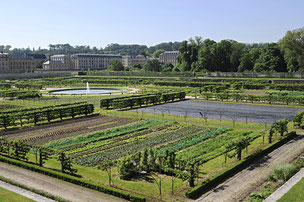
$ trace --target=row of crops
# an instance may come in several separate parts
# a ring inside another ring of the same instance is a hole
[[[224,154],[225,150],[224,145],[229,141],[244,136],[248,137],[252,141],[262,134],[254,132],[245,132],[233,131],[228,128],[208,128],[200,126],[174,123],[161,120],[148,120],[146,121],[138,121],[121,126],[91,133],[79,134],[66,138],[55,137],[42,146],[46,148],[53,150],[64,152],[72,158],[75,163],[87,166],[96,166],[107,161],[117,160],[127,155],[132,155],[147,148],[157,148],[157,155],[162,155],[167,151],[176,152],[176,158],[182,161],[186,161],[190,159],[200,160],[202,163]],[[31,145],[31,141],[37,141],[39,136],[23,139]],[[40,138],[49,138],[49,135],[45,135]],[[69,133],[74,133],[74,130],[70,130]]]

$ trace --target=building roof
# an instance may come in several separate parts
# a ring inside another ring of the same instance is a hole
[[[11,60],[45,60],[48,58],[43,54],[23,54],[25,55],[17,56],[11,56]]]
[[[25,54],[25,57],[30,57],[34,59],[46,59],[48,58],[44,55],[46,54]]]
[[[53,55],[49,57],[63,57],[68,56],[63,54],[59,54],[57,55]]]
[[[75,54],[71,55],[71,57],[122,57],[121,55],[117,54]]]
[[[55,61],[49,60],[45,62],[44,61],[43,65],[54,64],[63,64],[62,61]]]
[[[160,54],[161,55],[177,55],[181,53],[178,51],[166,51]]]

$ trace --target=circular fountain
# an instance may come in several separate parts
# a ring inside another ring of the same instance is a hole
[[[90,89],[89,84],[87,81],[87,88],[85,89],[68,89],[60,90],[48,91],[52,94],[63,94],[72,95],[78,94],[76,95],[91,94],[96,94],[111,93],[115,93],[123,91],[122,89],[108,88],[91,88]]]

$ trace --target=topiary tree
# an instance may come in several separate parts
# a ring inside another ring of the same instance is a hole
[[[280,120],[275,123],[275,129],[282,137],[284,134],[284,132],[288,132],[288,126],[287,128],[288,122],[288,121],[285,117],[285,119]]]
[[[246,148],[250,145],[250,138],[246,136],[245,136],[238,138],[233,144],[235,148],[237,156],[237,159],[240,160],[241,160],[242,156],[242,150]]]
[[[58,160],[60,161],[61,165],[61,169],[62,173],[68,173],[66,172],[73,174],[77,172],[77,169],[73,169],[72,166],[71,159],[69,157],[68,158],[64,152],[60,151],[58,155]]]
[[[27,154],[30,150],[30,146],[25,143],[21,141],[13,141],[12,144],[13,154],[12,152],[13,157],[14,157],[21,160],[27,160],[28,158],[26,156]]]
[[[294,116],[292,120],[293,120],[294,124],[294,126],[299,126],[299,127],[303,125],[304,121],[304,111],[300,111],[302,112],[299,112]]]

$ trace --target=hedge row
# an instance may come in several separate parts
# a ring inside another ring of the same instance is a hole
[[[234,175],[250,165],[253,162],[259,158],[260,158],[271,152],[289,141],[297,136],[296,132],[292,131],[278,140],[249,156],[243,159],[232,166],[222,171],[198,185],[191,189],[187,191],[185,195],[189,198],[194,199],[198,198],[201,195],[224,181],[228,178]]]
[[[54,120],[60,118],[61,120],[66,117],[70,117],[74,118],[75,116],[82,115],[86,115],[93,113],[94,109],[94,108],[93,104],[90,104],[84,103],[82,104],[78,104],[63,106],[56,106],[56,105],[51,108],[47,108],[43,109],[40,108],[36,109],[35,108],[31,111],[27,111],[22,110],[18,111],[14,110],[15,111],[14,113],[10,113],[0,114],[0,126],[4,127],[5,129],[9,126],[14,126],[18,125],[23,126],[23,124],[25,124],[34,123],[35,125],[40,122],[46,121],[51,122],[49,121]]]
[[[101,103],[100,107],[103,108],[109,109],[110,108],[117,109],[128,108],[132,108],[136,106],[139,106],[153,104],[153,105],[157,103],[165,102],[165,103],[170,101],[181,100],[185,98],[186,94],[185,92],[175,92],[171,93],[161,93],[149,95],[149,94],[137,96],[128,97],[124,97],[107,99],[103,99],[100,101]]]
[[[112,107],[113,107],[113,103],[117,100],[130,98],[134,98],[143,97],[147,96],[147,94],[142,94],[144,95],[133,95],[129,96],[131,95],[122,96],[111,98],[105,98],[100,100],[100,107],[103,108],[108,109]]]
[[[14,87],[21,89],[41,89],[44,87],[40,84],[34,84],[22,83],[18,83],[14,85],[16,86]]]
[[[113,108],[116,109],[128,108],[132,108],[135,106],[139,106],[152,104],[155,105],[156,103],[167,102],[172,102],[176,100],[183,100],[185,97],[186,93],[184,92],[178,92],[176,93],[165,93],[161,94],[149,95],[143,97],[131,98],[119,99],[114,101],[113,104]]]
[[[9,97],[17,97],[19,99],[25,98],[29,98],[40,97],[41,95],[41,93],[37,91],[29,90],[3,90],[5,91],[0,91],[0,97],[4,97],[2,98]]]
[[[247,101],[254,103],[255,102],[268,102],[269,104],[273,103],[288,104],[286,105],[293,103],[301,105],[304,105],[304,97],[302,96],[297,97],[285,95],[251,95],[233,94],[225,92],[223,93],[210,93],[206,92],[201,94],[203,98],[207,100],[211,98],[214,98],[222,101],[227,100],[244,101],[248,102]]]
[[[75,105],[80,104],[84,104],[88,102],[81,102],[65,103],[64,104],[54,105],[50,105],[42,107],[34,107],[28,108],[16,109],[12,109],[4,110],[0,111],[0,115],[16,113],[31,112],[43,110],[48,109],[52,109],[56,107],[61,107]]]
[[[3,156],[0,156],[0,161],[20,167],[36,172],[46,175],[72,183],[78,185],[102,192],[128,200],[133,201],[146,201],[145,197],[142,196],[137,194],[130,193],[126,191],[111,187],[91,182],[90,181],[79,178],[63,173],[46,168],[20,161]]]

